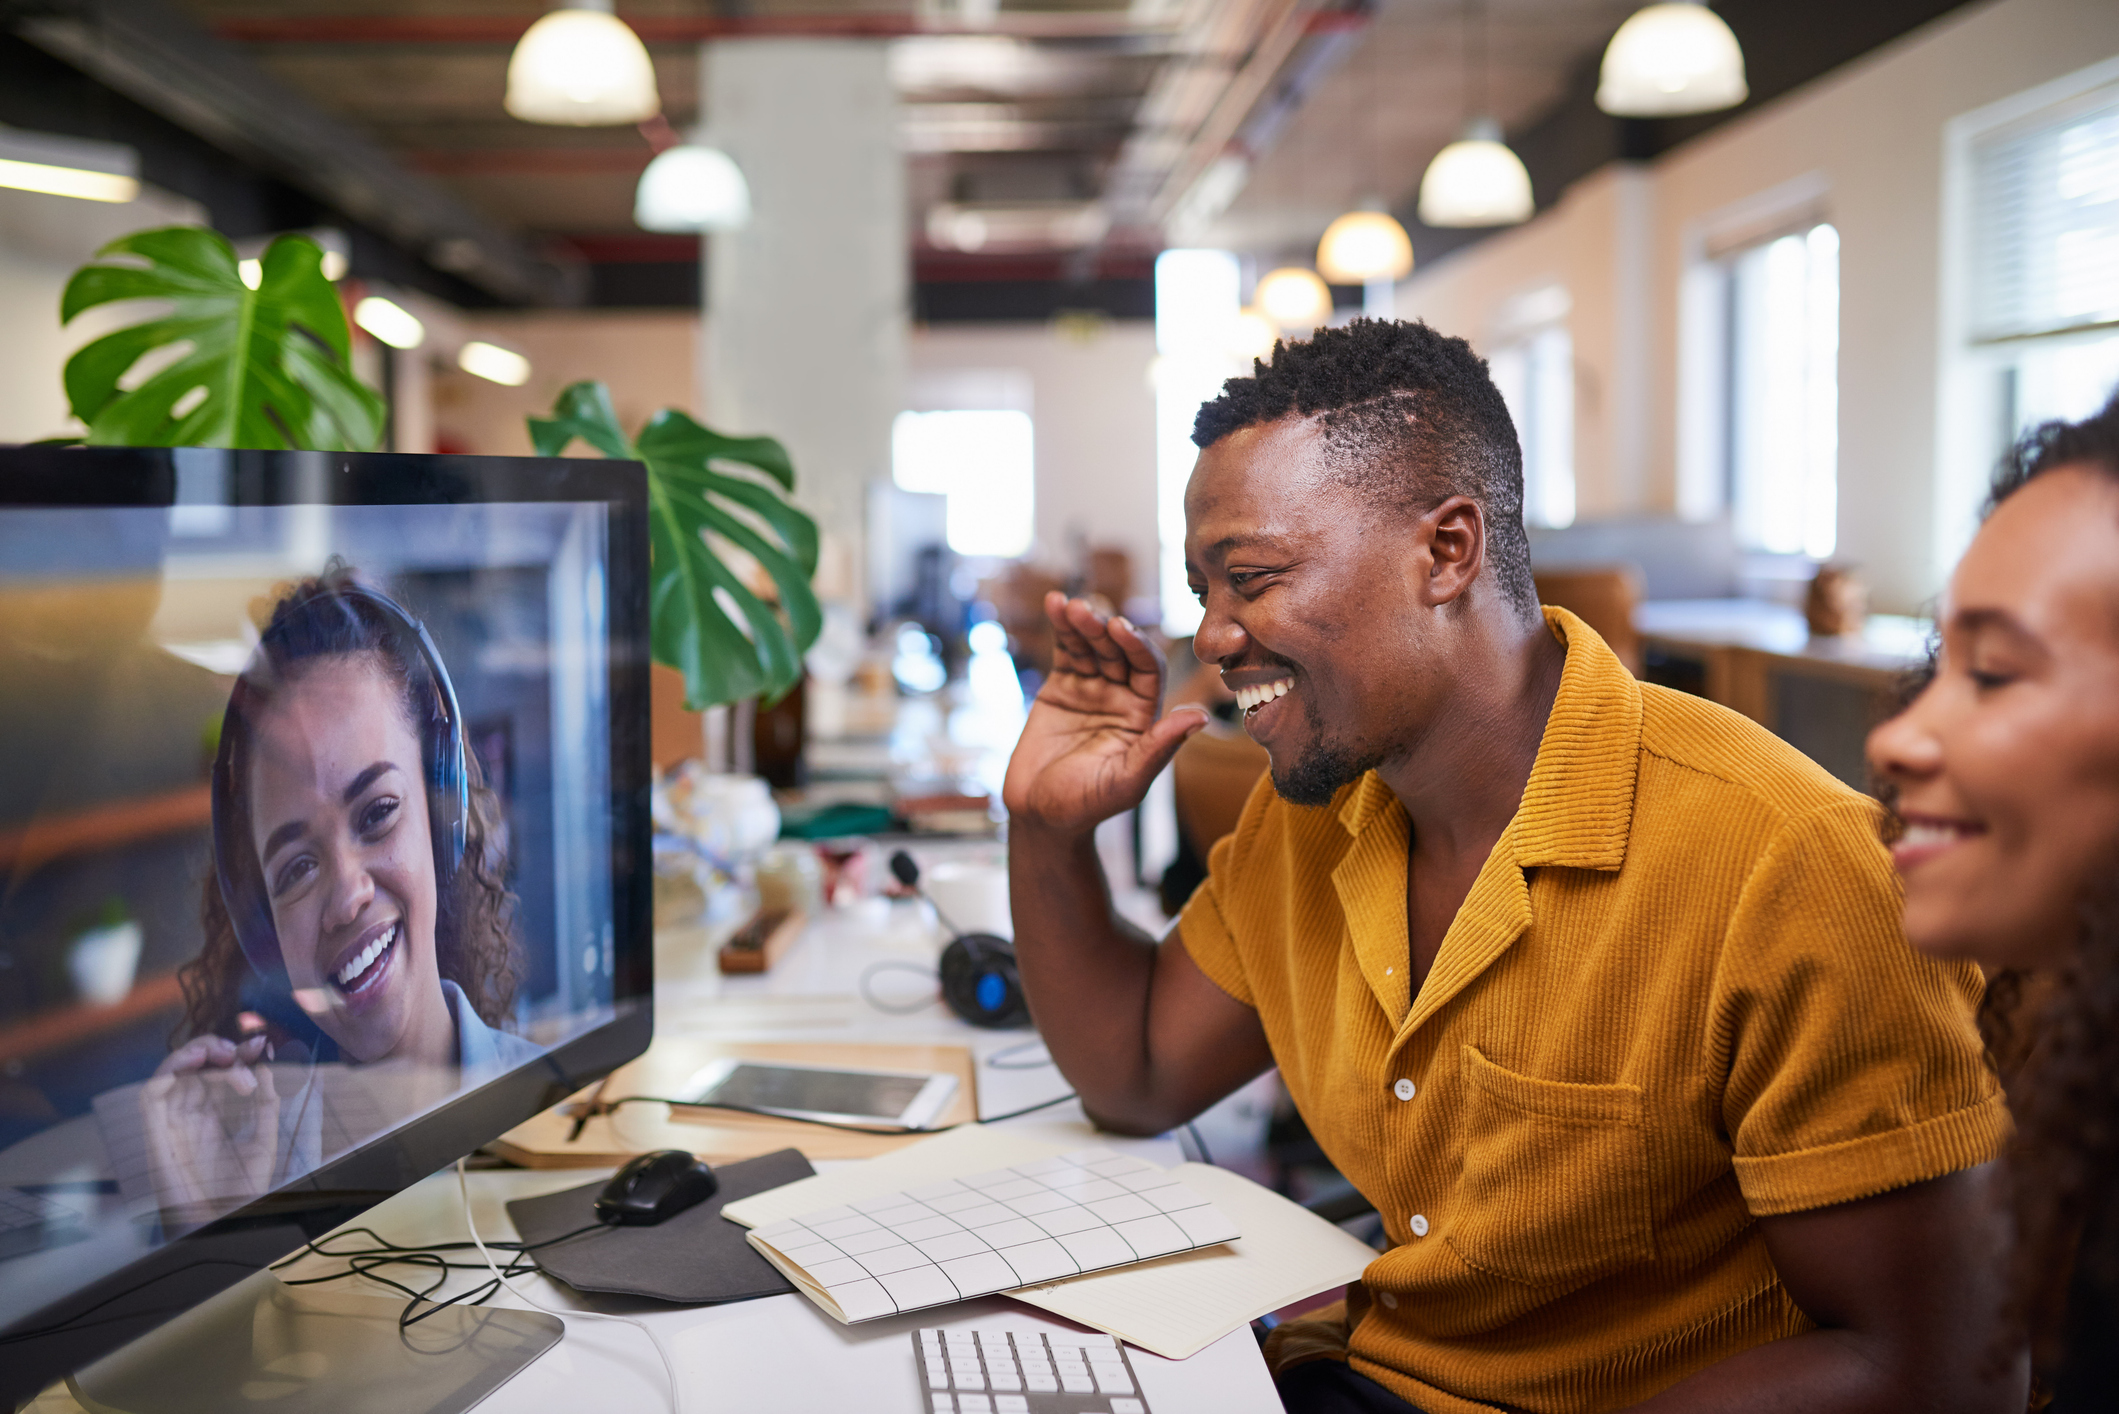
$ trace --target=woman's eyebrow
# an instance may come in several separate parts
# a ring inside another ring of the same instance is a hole
[[[350,805],[377,779],[385,773],[399,769],[394,763],[387,761],[378,761],[365,769],[352,780],[342,793],[342,803]]]

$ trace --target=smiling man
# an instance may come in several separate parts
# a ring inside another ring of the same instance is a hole
[[[1380,1211],[1389,1244],[1340,1307],[1282,1329],[1270,1349],[1290,1410],[2020,1411],[2022,1375],[1989,1357],[2000,1277],[1982,1166],[1999,1151],[2006,1121],[1971,1024],[1978,974],[1916,958],[1905,947],[1874,805],[1750,722],[1698,699],[1637,683],[1585,624],[1536,602],[1521,514],[1520,450],[1504,404],[1469,346],[1418,324],[1364,321],[1287,346],[1200,411],[1187,509],[1187,569],[1205,610],[1193,650],[1220,670],[1272,765],[1174,931],[1160,945],[1115,917],[1091,838],[1097,822],[1133,805],[1203,715],[1182,707],[1159,719],[1161,661],[1133,626],[1052,595],[1059,650],[1007,774],[1014,919],[1026,990],[1045,1039],[1092,1116],[1123,1132],[1167,1130],[1274,1064],[1323,1149]]]

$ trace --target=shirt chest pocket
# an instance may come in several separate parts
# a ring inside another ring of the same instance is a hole
[[[1643,1093],[1638,1086],[1561,1083],[1532,1078],[1495,1065],[1472,1046],[1462,1051],[1464,1091],[1461,1176],[1443,1238],[1458,1257],[1475,1269],[1524,1285],[1571,1290],[1615,1271],[1654,1260],[1654,1245]]]

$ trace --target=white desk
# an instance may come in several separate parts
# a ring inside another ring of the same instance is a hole
[[[585,1298],[538,1275],[517,1282],[554,1310],[591,1309],[641,1318],[655,1328],[685,1387],[684,1413],[827,1414],[926,1414],[927,1406],[907,1334],[923,1326],[1075,1329],[1043,1313],[997,1297],[847,1327],[834,1322],[799,1294],[713,1307],[675,1307],[644,1300],[608,1297]],[[483,1414],[576,1414],[605,1408],[652,1414],[667,1408],[667,1384],[660,1363],[641,1331],[609,1321],[568,1320],[566,1338],[478,1407]],[[1239,1330],[1182,1363],[1129,1349],[1150,1408],[1159,1414],[1278,1414],[1281,1407],[1249,1330]],[[396,1240],[446,1241],[466,1238],[455,1175],[434,1176],[373,1209],[363,1221]],[[470,1174],[474,1213],[482,1239],[515,1237],[504,1208],[510,1199],[568,1188],[601,1176],[590,1172],[499,1170]],[[1124,1141],[1101,1135],[1099,1141],[1170,1161],[1161,1141]],[[474,1274],[462,1273],[447,1290],[451,1293],[478,1282]],[[300,1265],[322,1272],[331,1265],[312,1261]],[[521,1307],[505,1293],[494,1304]],[[349,1281],[344,1289],[381,1289]]]
[[[709,1029],[718,1039],[966,1044],[977,1058],[980,1113],[1002,1114],[1067,1092],[1056,1068],[995,1069],[985,1059],[1033,1038],[1033,1032],[972,1029],[936,1002],[906,1015],[885,1014],[860,998],[861,972],[885,957],[932,966],[939,948],[922,905],[871,901],[856,909],[826,912],[767,974],[723,978],[713,967],[712,932],[676,930],[657,938],[657,1032]],[[1074,1329],[1042,1312],[996,1297],[848,1327],[837,1324],[798,1294],[711,1307],[676,1307],[639,1299],[582,1296],[537,1274],[517,1283],[556,1311],[584,1308],[637,1317],[653,1325],[684,1384],[684,1414],[734,1410],[780,1413],[926,1414],[928,1408],[907,1334],[923,1326],[1006,1325],[1021,1329]],[[643,1333],[614,1321],[568,1320],[566,1338],[479,1406],[481,1414],[573,1414],[610,1408],[652,1414],[667,1408],[667,1381]],[[1281,1406],[1249,1330],[1239,1330],[1182,1363],[1130,1350],[1147,1401],[1156,1414],[1277,1414]],[[364,1214],[359,1222],[402,1244],[467,1239],[454,1170],[434,1175]],[[506,1202],[601,1180],[607,1171],[475,1170],[468,1179],[480,1237],[514,1240]],[[1168,1165],[1184,1158],[1174,1139],[1128,1139],[1092,1133],[1075,1104],[1039,1112],[1025,1123],[1080,1125],[1083,1139]],[[928,985],[909,972],[878,978],[877,991],[910,1002]],[[73,1400],[48,1394],[33,1407],[35,1414],[74,1414]],[[287,1271],[288,1276],[320,1275],[344,1264],[311,1257]],[[325,1288],[390,1296],[386,1288],[356,1278]],[[480,1284],[476,1273],[454,1273],[444,1296]],[[940,846],[933,855],[998,849],[986,846]],[[504,1292],[494,1304],[522,1305]]]

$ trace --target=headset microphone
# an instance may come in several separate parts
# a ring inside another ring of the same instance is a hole
[[[962,933],[921,886],[919,866],[905,850],[898,850],[889,861],[890,872],[901,884],[926,900],[953,938],[942,955],[939,971],[941,990],[946,1004],[958,1016],[973,1025],[993,1029],[1020,1027],[1031,1023],[1012,943],[986,932]]]

